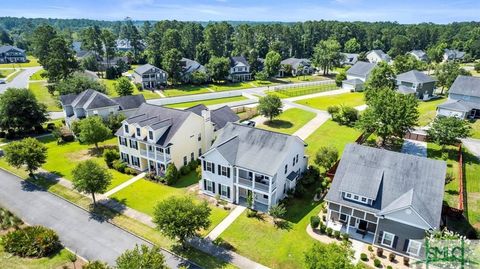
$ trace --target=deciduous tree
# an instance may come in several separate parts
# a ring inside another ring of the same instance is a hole
[[[182,68],[180,62],[182,58],[182,54],[181,53],[178,49],[174,48],[165,52],[162,61],[162,66],[169,75],[170,76],[168,76],[171,81],[172,85],[176,85],[174,84],[179,80],[181,73]]]
[[[278,96],[274,95],[268,95],[264,97],[261,97],[259,101],[258,110],[260,114],[266,117],[271,121],[282,113],[282,102],[280,98]]]
[[[38,102],[34,94],[29,89],[24,89],[8,88],[0,97],[0,128],[5,131],[11,129],[16,131],[25,132],[29,131],[34,127],[47,121],[47,115],[46,106]]]
[[[315,164],[322,168],[326,171],[332,167],[337,161],[339,156],[338,151],[335,147],[331,146],[322,146],[317,152],[314,160]]]
[[[305,252],[305,264],[307,269],[352,269],[356,267],[352,264],[353,257],[353,252],[350,247],[346,244],[340,244],[332,243],[328,244],[320,243],[315,243],[309,250]]]
[[[144,268],[155,269],[167,269],[168,267],[165,262],[165,258],[160,248],[156,246],[150,247],[143,245],[140,246],[136,245],[134,249],[125,251],[122,255],[117,258],[116,263],[116,269],[140,269]]]
[[[441,117],[441,116],[434,119],[430,129],[427,130],[428,137],[436,143],[442,146],[443,150],[447,145],[453,145],[459,142],[459,139],[468,137],[470,133],[471,127],[467,121],[454,117]]]
[[[87,160],[80,163],[73,169],[72,174],[73,178],[72,180],[73,188],[78,191],[88,193],[92,195],[94,205],[96,205],[96,200],[95,193],[104,193],[107,189],[111,182],[112,177],[108,170],[93,160]]]
[[[265,70],[269,77],[273,77],[277,75],[279,71],[280,67],[281,60],[281,56],[278,52],[274,51],[271,51],[267,53],[265,60],[264,70]]]
[[[79,135],[79,139],[83,142],[87,144],[94,144],[97,150],[99,150],[98,143],[102,142],[110,138],[111,134],[111,130],[105,126],[101,117],[97,116],[91,116],[81,120],[79,124],[80,131]]]
[[[221,81],[226,79],[229,73],[230,66],[230,62],[228,58],[224,57],[212,57],[206,66],[209,76],[215,81]]]
[[[66,79],[65,79],[54,85],[54,87],[48,89],[53,92],[56,91],[60,95],[64,95],[72,93],[74,94],[78,94],[88,89],[91,89],[102,93],[106,93],[106,86],[98,81],[91,78],[85,75],[78,74],[74,74],[74,75]]]
[[[341,64],[340,63],[344,56],[340,51],[341,47],[337,40],[333,39],[323,40],[318,43],[315,48],[313,56],[312,61],[314,65],[323,69],[323,75],[328,74],[330,69]]]
[[[442,94],[444,89],[449,89],[455,80],[459,75],[470,76],[471,76],[470,72],[462,68],[461,68],[459,64],[455,62],[445,62],[445,63],[438,65],[435,71],[435,75],[438,80],[436,84],[442,88]]]
[[[30,175],[32,176],[34,171],[38,169],[43,164],[46,162],[47,154],[47,150],[45,146],[35,138],[26,138],[19,141],[15,141],[9,144],[4,148],[6,161],[11,165],[17,168],[22,168],[20,167],[25,166]]]
[[[119,77],[121,78],[117,79],[114,85],[115,91],[121,96],[125,96],[132,95],[133,93],[133,86],[129,79],[125,77]]]

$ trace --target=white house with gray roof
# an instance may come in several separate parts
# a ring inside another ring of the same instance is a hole
[[[390,56],[382,50],[378,49],[374,50],[372,50],[367,53],[366,56],[367,60],[371,63],[374,63],[385,62],[389,64],[393,61],[392,60]]]
[[[158,88],[162,86],[167,85],[168,73],[163,70],[150,64],[146,64],[140,66],[135,69],[132,75],[135,83],[140,83],[144,89]]]
[[[118,140],[121,159],[131,167],[140,171],[146,171],[153,172],[158,175],[164,175],[168,164],[173,163],[178,169],[201,156],[211,146],[217,131],[230,121],[238,121],[238,116],[230,109],[221,108],[216,110],[209,110],[203,106],[197,106],[184,110],[163,107],[145,103],[140,106],[131,116],[122,122],[122,126],[116,133]]]
[[[298,137],[233,123],[227,123],[210,149],[201,157],[202,165],[202,178],[199,184],[200,190],[205,194],[211,196],[219,195],[223,199],[233,203],[246,204],[247,198],[251,193],[254,198],[254,208],[261,211],[266,211],[286,196],[288,190],[294,189],[298,179],[306,169],[308,159],[305,155],[305,142]]]
[[[60,96],[60,103],[63,109],[65,116],[65,121],[68,127],[73,121],[92,116],[99,116],[105,119],[111,114],[116,114],[121,113],[128,117],[141,105],[146,102],[143,95],[122,96],[122,97],[111,98],[104,94],[94,90],[89,89],[77,94],[69,94]]]
[[[457,77],[448,92],[449,96],[447,101],[437,106],[437,115],[442,116],[454,116],[460,118],[480,118],[480,77],[466,76],[461,76]]]
[[[235,82],[251,80],[252,78],[250,70],[250,66],[247,60],[242,56],[234,56],[236,57],[231,57],[229,58],[230,62],[230,67],[229,71],[228,80]]]
[[[347,144],[334,176],[330,189],[325,198],[327,205],[327,227],[349,234],[352,238],[382,247],[403,255],[420,256],[424,248],[423,241],[426,231],[440,229],[446,170],[446,162],[355,144]]]
[[[346,71],[347,79],[342,82],[342,88],[347,89],[353,91],[362,91],[364,84],[368,78],[372,70],[375,68],[376,64],[362,61],[357,61],[353,66]]]
[[[445,49],[444,52],[443,56],[443,60],[444,62],[449,61],[460,61],[464,59],[466,53],[465,52],[454,49]]]
[[[425,62],[428,60],[428,57],[424,50],[413,50],[409,52],[408,51],[407,55],[411,55],[412,56],[417,60]]]
[[[192,74],[196,72],[198,72],[206,74],[207,72],[206,67],[198,62],[197,61],[186,58],[182,58],[180,62],[182,67],[181,76],[182,81],[187,83],[191,81]]]
[[[427,100],[432,99],[435,88],[435,84],[437,80],[424,73],[420,71],[415,70],[411,70],[397,75],[396,79],[397,91],[404,94],[413,94],[419,99],[423,100]]]
[[[292,58],[288,58],[281,61],[281,67],[279,72],[279,76],[282,77],[286,75],[288,76],[307,75],[312,74],[314,70],[311,64],[311,61],[307,59],[291,57]]]
[[[23,63],[27,61],[25,51],[14,46],[8,45],[4,45],[6,46],[0,46],[0,63]]]

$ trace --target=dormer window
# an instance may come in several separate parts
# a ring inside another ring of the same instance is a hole
[[[128,125],[124,125],[124,130],[127,135],[129,132],[129,126]]]
[[[371,205],[373,202],[373,200],[363,196],[354,194],[347,192],[342,192],[344,199],[351,200],[357,202],[359,202],[365,204]]]
[[[149,139],[152,140],[153,140],[153,131],[149,131]]]
[[[137,127],[136,130],[136,136],[140,137],[141,135],[141,129]]]

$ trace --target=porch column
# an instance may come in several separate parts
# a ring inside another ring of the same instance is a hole
[[[167,163],[166,158],[166,151],[164,147],[163,152],[163,160],[166,168]]]
[[[349,232],[350,222],[351,216],[352,215],[348,215],[347,224],[347,235]]]
[[[149,145],[148,144],[144,144],[146,145],[146,154],[147,152],[146,156],[147,154],[147,159],[151,158],[149,156]],[[150,166],[150,163],[149,164]]]
[[[236,175],[234,178],[235,196],[235,200],[236,204],[239,204],[239,188],[238,184],[239,180],[239,171],[238,167],[235,167]]]
[[[270,209],[271,205],[271,195],[269,192],[268,199],[268,211]]]
[[[326,222],[328,223],[330,220],[331,215],[331,211],[332,210],[328,209],[328,203],[327,205],[327,215]]]
[[[254,172],[252,172],[252,191],[255,187],[255,179],[256,173]]]
[[[154,150],[154,156],[156,163],[157,161],[157,148],[155,145]]]

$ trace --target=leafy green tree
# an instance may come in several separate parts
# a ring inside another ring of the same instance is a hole
[[[330,169],[337,161],[339,157],[338,151],[335,147],[331,146],[322,146],[317,152],[314,160],[315,164],[322,168],[326,171]]]
[[[459,142],[459,139],[468,137],[471,131],[471,127],[469,123],[465,120],[454,117],[441,117],[441,116],[434,119],[430,129],[427,130],[428,137],[436,143],[442,146],[442,150],[448,145],[454,145]]]
[[[190,82],[195,85],[199,85],[204,84],[209,80],[208,74],[206,72],[198,71],[193,71],[190,78]]]
[[[179,172],[175,165],[172,163],[171,163],[167,165],[167,168],[165,174],[165,180],[167,184],[168,185],[172,185],[177,182],[178,179],[180,175],[179,176]]]
[[[210,53],[210,55],[218,57],[225,57],[229,56],[230,52],[232,49],[232,45],[231,38],[234,31],[233,26],[226,22],[219,22],[215,23],[210,23],[205,27],[204,34],[204,42],[208,49]]]
[[[281,60],[281,56],[278,52],[274,51],[271,51],[267,53],[265,60],[264,70],[268,75],[269,77],[273,77],[277,75],[279,71],[280,67]]]
[[[67,43],[63,37],[57,37],[49,41],[49,49],[47,57],[42,64],[45,70],[45,74],[49,82],[57,82],[63,79],[70,77],[73,73],[79,69],[79,64],[76,59],[74,55],[72,50]]]
[[[31,41],[31,45],[33,49],[32,52],[34,56],[36,56],[41,64],[44,65],[49,55],[50,49],[50,41],[57,37],[57,32],[52,26],[44,24],[40,26],[35,29],[32,35]]]
[[[72,93],[78,94],[88,89],[91,89],[102,93],[106,93],[106,87],[104,84],[85,75],[79,74],[75,74],[68,78],[63,80],[56,84],[50,89],[49,87],[49,91],[56,92],[60,95],[64,95]]]
[[[155,207],[153,221],[157,226],[157,227],[163,234],[172,239],[178,239],[184,248],[186,241],[186,239],[195,236],[199,230],[208,228],[211,222],[209,218],[211,211],[206,201],[197,205],[190,197],[177,197],[173,196],[158,203]]]
[[[262,81],[266,81],[268,80],[268,76],[267,72],[263,71],[259,71],[261,72],[257,72],[255,75],[255,79],[258,80]]]
[[[440,63],[443,59],[444,50],[447,48],[447,44],[445,43],[439,43],[441,44],[433,45],[427,49],[427,54],[429,61],[436,63]]]
[[[153,269],[167,269],[166,261],[161,249],[157,246],[149,247],[146,245],[142,245],[140,246],[136,245],[134,249],[125,251],[122,255],[117,258],[116,263],[116,269],[140,269],[144,268]]]
[[[206,65],[209,61],[211,57],[210,52],[208,49],[208,47],[203,43],[199,43],[195,48],[195,60],[201,64],[204,65]]]
[[[41,124],[47,121],[47,115],[46,106],[43,104],[38,102],[34,94],[30,90],[26,89],[8,88],[0,97],[0,129],[7,130],[11,129],[22,132],[30,131],[33,127]]]
[[[178,49],[182,48],[181,41],[181,37],[179,32],[175,29],[168,29],[168,30],[164,32],[162,40],[162,51],[167,52],[173,49]]]
[[[87,264],[83,265],[82,269],[111,269],[111,267],[109,267],[106,263],[96,260],[98,261],[89,261]]]
[[[96,72],[97,71],[99,71],[99,65],[97,59],[98,58],[94,55],[91,55],[86,57],[81,60],[80,65],[83,69]]]
[[[471,76],[470,72],[462,68],[461,67],[458,63],[454,62],[445,62],[445,63],[438,65],[435,71],[435,75],[438,81],[437,80],[437,85],[441,87],[442,89],[442,94],[445,88],[449,89],[455,80],[459,75],[470,76]]]
[[[110,60],[115,56],[116,50],[116,39],[114,34],[108,29],[103,29],[100,36],[104,49],[104,57],[106,58],[107,62],[107,67],[110,67]]]
[[[371,94],[376,92],[380,89],[388,89],[393,90],[396,84],[395,77],[396,77],[393,68],[385,62],[380,62],[372,71],[365,84],[365,98],[368,102]]]
[[[92,195],[94,205],[96,205],[96,200],[95,193],[105,193],[107,189],[111,182],[112,177],[108,170],[93,160],[87,160],[80,163],[72,170],[72,174],[73,178],[72,180],[73,188],[78,191],[88,193]]]
[[[268,96],[261,97],[259,101],[258,110],[260,114],[266,117],[271,121],[282,113],[282,102],[280,98],[278,96],[274,95],[266,95]]]
[[[396,74],[407,72],[411,70],[425,70],[427,66],[426,64],[418,60],[414,57],[411,55],[398,55],[394,60],[393,64],[393,68]]]
[[[122,125],[122,121],[126,119],[126,117],[124,114],[120,113],[114,114],[116,113],[111,113],[104,121],[105,124],[112,132],[113,135]]]
[[[340,87],[341,86],[343,81],[347,79],[346,70],[342,69],[336,74],[335,78],[335,82],[338,87]]]
[[[115,91],[121,96],[128,96],[133,94],[134,89],[132,84],[128,78],[124,77],[119,77],[121,78],[117,79],[114,85]]]
[[[20,167],[25,166],[30,175],[33,176],[34,171],[41,167],[46,161],[47,155],[47,150],[45,146],[35,138],[26,138],[19,141],[15,141],[8,144],[4,147],[6,161],[11,165],[17,168],[22,168]]]
[[[340,63],[344,56],[340,51],[341,47],[338,41],[334,39],[329,39],[327,40],[323,40],[318,43],[314,49],[314,53],[312,57],[312,61],[314,65],[323,69],[323,74],[325,75],[329,73],[329,70],[336,66],[340,66]]]
[[[353,252],[350,247],[346,244],[339,244],[333,243],[327,244],[319,243],[315,243],[310,249],[305,252],[305,264],[307,269],[352,269],[356,267],[352,264],[353,257]]]
[[[215,81],[220,81],[225,80],[229,73],[230,66],[230,62],[228,58],[222,57],[212,57],[206,65],[207,71],[210,77]]]
[[[362,130],[368,133],[373,132],[382,139],[382,146],[389,138],[394,137],[403,138],[407,131],[408,131],[416,125],[419,116],[418,107],[418,101],[414,95],[405,95],[395,92],[388,88],[381,88],[376,91],[371,93],[371,97],[367,100],[368,107],[363,113],[358,122],[358,127]]]
[[[345,52],[350,53],[358,53],[360,50],[361,46],[358,42],[356,38],[351,38],[345,43],[344,48]]]
[[[79,124],[80,131],[79,135],[79,139],[83,142],[87,144],[94,144],[97,150],[99,150],[98,143],[102,142],[110,138],[112,131],[107,127],[105,125],[101,117],[97,116],[92,116],[81,120]]]
[[[393,57],[404,54],[410,50],[412,46],[410,40],[404,35],[395,35],[392,40],[392,46],[388,53]]]
[[[91,26],[82,30],[79,34],[82,44],[82,49],[95,52],[96,55],[99,56],[103,55],[103,45],[101,37],[102,33],[101,28],[97,25],[93,26]]]
[[[164,55],[162,62],[162,66],[169,75],[170,76],[168,76],[171,81],[172,85],[176,85],[174,84],[179,80],[181,73],[182,68],[180,62],[182,58],[182,54],[181,53],[178,49],[174,48],[165,52]]]

